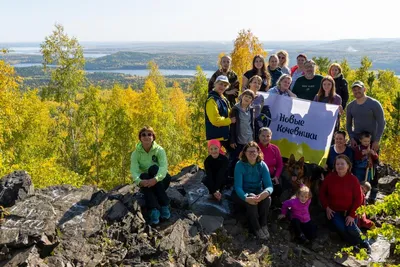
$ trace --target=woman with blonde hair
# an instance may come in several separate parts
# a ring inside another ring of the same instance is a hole
[[[283,74],[278,80],[276,86],[272,88],[267,92],[271,94],[277,94],[292,97],[296,97],[296,95],[290,91],[290,85],[292,81],[292,77],[288,74]]]
[[[341,103],[343,110],[344,110],[347,104],[349,98],[348,85],[347,81],[344,77],[343,75],[341,66],[337,63],[334,63],[330,65],[328,70],[328,74],[334,78],[335,84],[336,92],[342,99],[342,105]]]
[[[277,54],[279,61],[279,67],[280,67],[283,74],[286,74],[291,75],[291,71],[289,67],[288,68],[289,62],[289,56],[288,52],[284,50],[281,50],[277,52]]]

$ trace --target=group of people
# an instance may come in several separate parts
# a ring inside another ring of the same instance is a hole
[[[365,196],[368,191],[371,203],[376,197],[377,187],[376,168],[379,152],[379,143],[385,127],[385,121],[382,106],[378,101],[366,95],[366,89],[362,81],[356,81],[351,87],[355,100],[347,105],[349,96],[347,82],[344,78],[339,64],[335,63],[330,66],[329,75],[325,77],[315,74],[316,63],[301,53],[297,58],[297,65],[289,70],[287,51],[280,51],[275,55],[271,55],[266,65],[263,57],[258,55],[253,58],[253,68],[245,73],[240,86],[236,73],[231,70],[231,58],[227,56],[222,57],[220,63],[221,68],[214,73],[209,82],[209,92],[205,105],[205,124],[209,155],[204,162],[206,175],[202,181],[208,189],[211,197],[218,201],[223,197],[222,190],[233,183],[232,199],[238,209],[244,209],[250,229],[259,239],[266,240],[270,236],[267,225],[268,212],[274,195],[278,196],[286,184],[282,176],[284,165],[279,147],[271,143],[272,130],[260,124],[259,118],[265,114],[264,97],[260,91],[308,100],[338,105],[341,114],[346,111],[346,129],[350,136],[349,147],[346,141],[346,132],[339,130],[339,123],[335,127],[334,144],[330,149],[325,170],[327,174],[320,187],[319,198],[321,206],[325,209],[327,218],[343,238],[353,245],[360,245],[370,251],[370,245],[366,240],[362,240],[359,226],[371,226],[371,222],[363,216],[359,219],[355,212],[359,206],[366,203]],[[155,131],[147,126],[139,131],[139,142],[131,158],[131,172],[134,182],[142,188],[150,215],[149,224],[156,224],[170,217],[169,200],[165,191],[170,182],[165,152],[155,141]],[[316,238],[316,228],[308,211],[312,196],[310,188],[302,184],[293,198],[284,202],[281,209],[282,213],[279,218],[289,217],[297,239],[301,244]]]

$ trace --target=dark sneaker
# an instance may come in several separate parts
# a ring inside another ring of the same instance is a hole
[[[163,219],[168,220],[170,217],[171,216],[169,206],[162,206],[161,209],[161,219]]]
[[[151,210],[150,215],[150,220],[149,224],[151,225],[155,225],[159,223],[160,213],[161,212],[157,209],[155,208]]]

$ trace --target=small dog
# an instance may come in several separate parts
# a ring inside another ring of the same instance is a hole
[[[288,175],[291,179],[292,189],[292,193],[296,193],[302,183],[308,187],[309,187],[314,196],[318,196],[320,184],[323,178],[323,172],[324,172],[323,168],[316,164],[312,163],[304,163],[304,157],[302,157],[297,161],[292,153],[286,166],[287,168]]]

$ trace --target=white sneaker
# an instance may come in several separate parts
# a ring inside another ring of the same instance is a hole
[[[267,240],[268,238],[265,234],[263,230],[261,229],[260,229],[256,231],[256,235],[258,239],[263,240]]]

